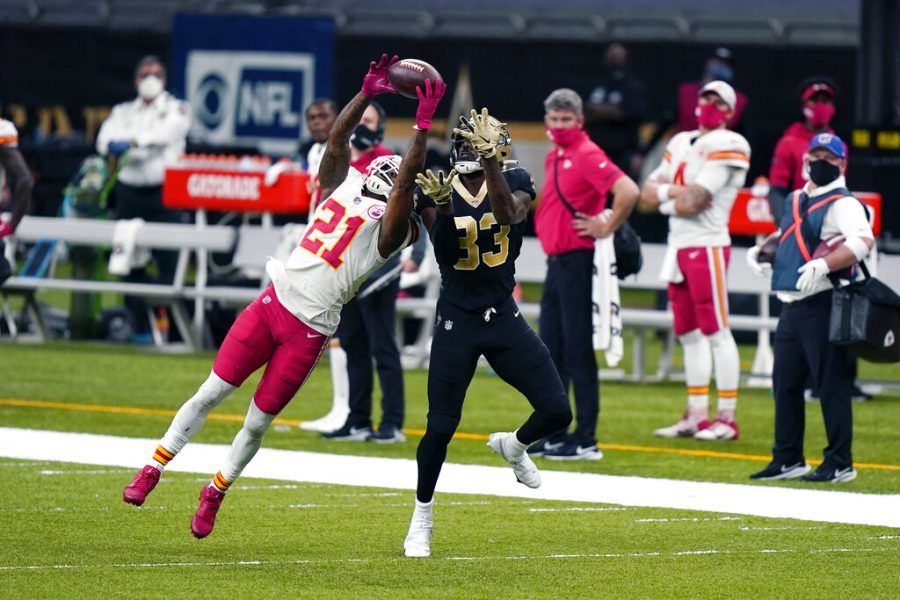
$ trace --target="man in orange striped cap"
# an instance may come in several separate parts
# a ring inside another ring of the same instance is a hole
[[[669,216],[668,250],[660,278],[669,282],[668,294],[674,315],[674,331],[682,343],[688,392],[688,406],[682,418],[673,425],[655,430],[655,435],[668,438],[693,436],[696,440],[737,440],[736,406],[740,369],[738,350],[728,325],[727,269],[730,255],[729,218],[734,199],[745,181],[750,159],[750,146],[744,137],[727,129],[727,123],[736,107],[736,93],[725,81],[711,81],[700,90],[696,111],[698,129],[676,134],[667,146],[663,163],[648,177],[641,194],[642,202]],[[719,404],[716,419],[709,421],[709,388],[714,364]]]

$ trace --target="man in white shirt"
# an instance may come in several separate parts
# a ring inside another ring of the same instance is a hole
[[[291,400],[313,370],[338,325],[342,306],[351,300],[365,280],[393,256],[416,240],[420,230],[412,214],[416,174],[423,168],[428,130],[434,113],[445,90],[443,81],[426,81],[425,89],[420,88],[415,130],[404,159],[394,155],[376,160],[365,175],[351,168],[348,141],[364,110],[379,93],[397,93],[386,77],[389,66],[399,59],[383,55],[379,63],[371,62],[361,90],[345,107],[334,124],[319,171],[324,200],[286,262],[270,259],[266,268],[273,282],[235,321],[215,358],[212,372],[193,397],[180,408],[150,461],[123,490],[123,501],[140,506],[159,481],[161,471],[202,427],[210,411],[242,384],[250,374],[266,364],[266,369],[253,396],[245,420],[221,469],[201,491],[200,505],[191,523],[192,534],[199,539],[210,534],[225,493],[256,453],[271,422]]]
[[[134,84],[138,94],[135,99],[116,105],[98,133],[96,148],[101,155],[116,157],[118,161],[118,174],[113,193],[115,219],[141,218],[147,221],[162,222],[179,222],[180,212],[168,210],[162,205],[162,188],[166,166],[175,163],[184,152],[186,140],[191,121],[189,106],[165,91],[166,71],[159,58],[151,55],[139,60],[134,72]],[[172,283],[177,265],[177,252],[154,250],[152,254],[158,270],[158,283]],[[126,305],[136,319],[140,331],[148,328],[146,303],[142,299],[126,297]],[[125,279],[129,281],[144,282],[149,279],[143,269],[134,269]]]
[[[804,161],[810,179],[805,186],[788,196],[780,225],[779,244],[772,264],[758,262],[760,246],[751,249],[746,257],[750,267],[762,276],[771,273],[773,289],[784,304],[775,335],[773,381],[775,401],[775,439],[772,462],[764,469],[751,475],[751,479],[770,480],[801,478],[813,482],[841,482],[853,480],[857,474],[852,465],[852,390],[854,375],[853,358],[846,347],[831,344],[828,339],[833,287],[829,275],[845,281],[860,276],[859,269],[854,273],[847,271],[867,257],[874,247],[874,236],[863,205],[847,190],[844,176],[847,166],[845,145],[837,135],[822,133],[812,139]],[[819,393],[828,443],[822,464],[812,473],[804,458],[803,447],[805,424],[804,386],[809,375]],[[825,256],[815,258],[815,251],[819,242],[844,237],[843,243]],[[874,275],[875,261],[866,261],[867,268]]]
[[[739,433],[735,416],[740,370],[739,353],[728,324],[727,268],[730,256],[729,216],[737,193],[744,183],[749,165],[750,146],[742,136],[725,128],[736,107],[736,95],[731,86],[722,81],[712,81],[701,88],[696,109],[698,129],[677,134],[668,143],[663,162],[648,178],[643,187],[641,199],[646,205],[658,207],[661,213],[669,215],[668,249],[661,278],[669,282],[668,293],[674,316],[674,331],[683,346],[688,400],[684,416],[673,425],[655,430],[655,435],[666,438],[689,437],[704,441],[737,440]],[[709,422],[709,389],[714,364],[718,397],[716,419]]]

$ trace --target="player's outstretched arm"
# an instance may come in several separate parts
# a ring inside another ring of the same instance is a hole
[[[409,228],[409,221],[414,204],[414,192],[417,174],[423,169],[426,149],[427,133],[431,126],[434,113],[447,87],[441,79],[434,82],[426,78],[425,89],[417,88],[419,103],[417,110],[415,131],[399,168],[399,172],[392,188],[386,210],[382,220],[378,243],[378,252],[383,257],[388,257],[401,247],[407,236]]]
[[[349,139],[358,124],[365,110],[378,94],[397,92],[387,79],[388,68],[398,60],[397,55],[390,59],[384,53],[378,63],[370,62],[370,68],[363,80],[362,89],[343,109],[338,116],[330,132],[319,170],[319,183],[321,187],[321,198],[327,198],[346,177],[349,169],[350,158]]]

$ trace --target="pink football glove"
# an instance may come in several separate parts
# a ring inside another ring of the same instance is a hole
[[[389,93],[397,94],[397,91],[388,79],[387,74],[389,67],[398,61],[399,57],[396,55],[389,59],[387,54],[383,54],[378,63],[371,61],[369,71],[364,77],[361,91],[368,98],[375,98],[378,94]]]
[[[4,223],[0,223],[0,239],[11,235],[15,233],[15,228],[11,224],[7,222],[2,222]]]
[[[431,128],[432,124],[432,118],[436,110],[438,105],[446,90],[446,85],[443,80],[437,80],[433,82],[431,79],[425,79],[424,92],[421,86],[416,88],[419,102],[416,112],[416,127],[421,130],[427,130]]]

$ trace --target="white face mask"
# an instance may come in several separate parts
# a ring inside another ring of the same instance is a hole
[[[154,100],[163,90],[163,84],[162,79],[154,75],[149,75],[140,80],[138,87],[138,93],[144,100]]]

